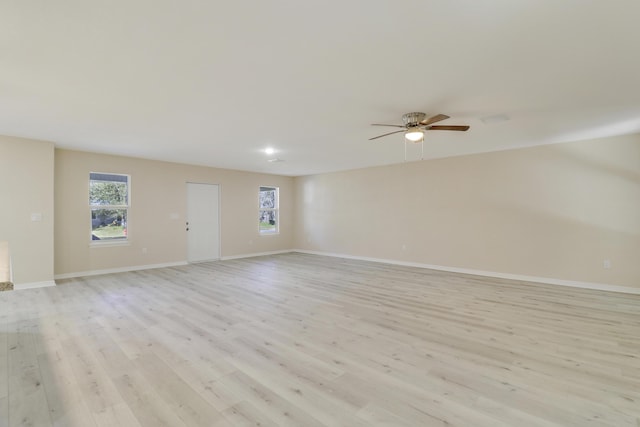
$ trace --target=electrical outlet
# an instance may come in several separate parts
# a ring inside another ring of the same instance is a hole
[[[606,269],[611,269],[611,261],[609,259],[605,259],[603,262],[603,268]]]

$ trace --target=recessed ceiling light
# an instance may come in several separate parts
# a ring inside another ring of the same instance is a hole
[[[269,147],[264,150],[264,151],[267,155],[271,155],[275,153],[275,149],[271,147]]]

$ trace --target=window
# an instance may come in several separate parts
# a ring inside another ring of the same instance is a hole
[[[130,198],[129,193],[130,187],[129,182],[130,178],[128,175],[97,173],[90,172],[89,201],[91,212],[91,241],[127,241],[127,227],[128,213]]]
[[[259,198],[259,228],[260,234],[277,234],[279,230],[278,194],[279,190],[277,187],[260,187]]]

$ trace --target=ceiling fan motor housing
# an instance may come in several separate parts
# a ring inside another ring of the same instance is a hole
[[[420,122],[426,118],[426,114],[421,112],[410,112],[412,113],[407,113],[402,116],[403,121],[406,126],[409,127],[413,127],[417,126]]]

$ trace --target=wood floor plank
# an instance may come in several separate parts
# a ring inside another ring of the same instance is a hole
[[[9,401],[8,396],[3,396],[5,397],[0,398],[0,425],[4,426],[8,426],[9,424]]]
[[[68,360],[58,340],[48,339],[46,337],[56,337],[57,333],[46,329],[56,324],[53,322],[35,325],[34,333],[42,339],[37,347],[37,356],[49,410],[51,421],[54,427],[69,426],[80,426],[95,427],[96,423],[87,405],[81,392]]]
[[[8,326],[9,335],[8,340],[8,350],[9,416],[8,427],[21,426],[52,426],[49,414],[50,409],[46,398],[45,391],[38,361],[35,340],[39,338],[33,335],[34,320],[23,318]]]
[[[223,414],[225,417],[225,421],[231,425],[239,427],[253,427],[257,426],[264,427],[279,427],[280,425],[270,419],[258,410],[249,402],[243,401],[225,410]]]
[[[107,407],[96,413],[92,414],[98,427],[112,427],[116,426],[121,427],[141,427],[141,425],[133,413],[129,405],[122,402]],[[80,424],[78,427],[82,427]]]
[[[7,314],[0,314],[0,426],[7,426],[9,423],[9,400],[8,396],[9,392],[8,373],[8,335]],[[0,301],[0,305],[4,305],[4,301]]]
[[[219,412],[203,398],[188,384],[165,363],[153,353],[146,353],[135,360],[135,365],[158,395],[162,397],[168,406],[187,426],[200,427],[210,426],[223,418]]]
[[[123,375],[114,379],[115,386],[137,420],[144,427],[189,427],[167,404],[155,391],[153,387],[147,382],[141,374],[137,372]]]
[[[640,427],[640,296],[483,277],[368,262],[294,253],[63,280],[56,287],[0,293],[0,426],[209,426],[454,426],[527,427],[592,426]]]
[[[260,383],[242,372],[239,371],[222,377],[216,381],[216,387],[230,391],[237,396],[242,396],[258,410],[265,414],[279,426],[286,427],[291,427],[303,425],[307,427],[320,427],[323,425],[309,414],[294,405],[288,400],[276,393],[270,388]]]
[[[63,355],[68,361],[75,378],[79,392],[82,394],[85,403],[98,425],[102,425],[113,420],[126,420],[127,424],[122,425],[137,425],[133,417],[128,407],[121,404],[128,404],[119,393],[109,374],[101,365],[97,357],[91,350],[90,342],[81,340],[81,337],[66,333],[62,342]]]

